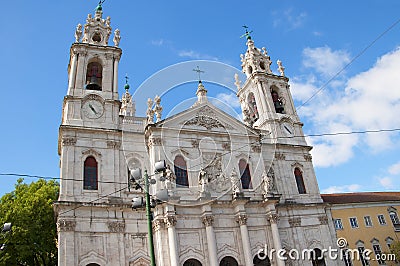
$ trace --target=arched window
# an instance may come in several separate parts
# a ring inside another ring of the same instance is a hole
[[[284,112],[284,108],[283,103],[278,94],[275,90],[272,90],[271,93],[272,98],[274,105],[274,106],[276,113],[282,113]]]
[[[238,266],[238,262],[234,258],[230,256],[225,256],[227,257],[224,257],[221,261],[219,265],[222,266]]]
[[[296,167],[294,171],[294,174],[298,190],[299,193],[301,194],[305,194],[306,192],[306,190],[303,178],[302,173],[300,169]]]
[[[101,266],[99,264],[95,263],[91,263],[89,264],[85,265],[87,266]]]
[[[189,259],[185,261],[183,265],[184,266],[202,266],[202,264],[196,259]]]
[[[91,90],[102,90],[102,65],[97,62],[92,62],[87,65],[86,81],[86,89]]]
[[[187,167],[186,162],[182,156],[179,155],[175,157],[174,164],[174,170],[176,178],[176,184],[181,186],[185,186],[188,187],[189,185],[188,178]]]
[[[264,252],[260,252],[254,256],[253,261],[253,265],[256,266],[270,266],[271,264],[269,257]]]
[[[258,110],[254,94],[251,91],[248,96],[248,104],[250,111],[250,116],[254,122],[255,121],[259,118],[259,116]]]
[[[312,265],[315,266],[324,266],[326,265],[324,257],[320,249],[319,248],[315,248],[312,253]]]
[[[243,159],[242,158],[239,162],[239,171],[241,179],[242,187],[243,189],[247,189],[251,188],[251,176],[248,163]]]
[[[84,177],[83,188],[87,190],[97,190],[98,188],[98,164],[95,158],[91,156],[90,156],[88,157],[87,157],[84,163]]]

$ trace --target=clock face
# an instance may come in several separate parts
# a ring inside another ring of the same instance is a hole
[[[281,127],[283,131],[286,135],[291,137],[294,136],[294,128],[290,123],[286,122],[284,122]]]
[[[83,113],[87,118],[94,119],[100,118],[103,114],[104,110],[104,107],[102,103],[96,100],[87,100],[83,105],[82,109]]]

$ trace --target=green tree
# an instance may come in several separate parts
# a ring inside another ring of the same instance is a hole
[[[395,242],[391,243],[390,247],[390,251],[393,255],[394,253],[396,257],[396,262],[399,262],[400,260],[400,241],[393,241]]]
[[[6,222],[12,222],[12,231],[2,235],[0,243],[6,243],[6,248],[0,254],[0,265],[27,265],[31,266],[42,265],[57,265],[57,239],[56,224],[54,220],[53,202],[58,199],[59,185],[56,181],[46,181],[41,179],[30,184],[23,183],[23,179],[19,179],[16,184],[13,192],[5,194],[0,200],[0,221],[2,226]]]

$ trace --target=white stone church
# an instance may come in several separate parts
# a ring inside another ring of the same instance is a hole
[[[64,98],[58,145],[60,158],[61,184],[59,200],[54,205],[58,224],[59,265],[99,266],[112,265],[151,265],[147,220],[145,208],[132,209],[132,200],[144,197],[143,180],[131,178],[131,172],[139,168],[150,175],[150,195],[168,193],[168,200],[152,200],[152,229],[156,266],[275,265],[342,265],[341,260],[331,260],[323,250],[337,245],[331,217],[321,198],[310,154],[311,147],[307,145],[302,129],[303,125],[297,114],[282,64],[278,60],[279,76],[271,72],[271,60],[265,49],[258,49],[246,31],[247,45],[245,53],[241,56],[242,68],[247,78],[243,83],[232,77],[236,85],[244,122],[238,120],[211,104],[207,97],[207,89],[200,80],[193,92],[198,97],[191,107],[170,117],[163,118],[160,96],[148,101],[147,113],[137,117],[133,100],[144,101],[148,99],[133,99],[126,84],[126,92],[121,98],[118,92],[118,66],[122,51],[119,47],[120,30],[112,31],[109,17],[105,18],[100,4],[93,15],[88,15],[84,26],[78,25],[70,52],[68,89]],[[294,251],[311,250],[318,255],[311,258],[294,258]],[[155,173],[155,162],[166,160],[167,169],[162,173]],[[113,44],[108,43],[113,34]]]

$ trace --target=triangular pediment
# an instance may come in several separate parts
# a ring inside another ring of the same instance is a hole
[[[156,128],[167,128],[169,129],[176,128],[180,130],[191,130],[211,132],[226,132],[242,134],[259,135],[257,130],[249,127],[240,121],[208,102],[190,108],[156,123]]]

